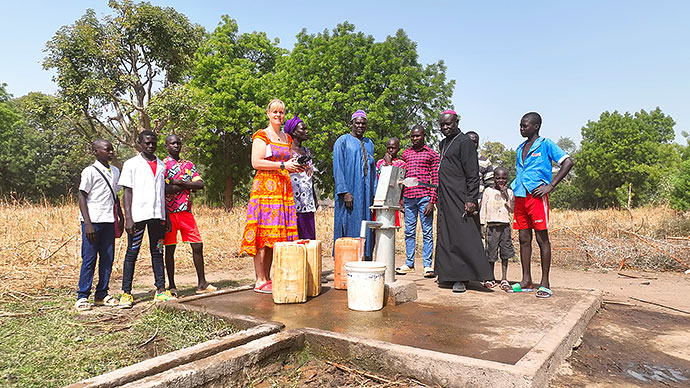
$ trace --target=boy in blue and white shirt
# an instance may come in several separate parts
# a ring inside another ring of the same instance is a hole
[[[513,229],[519,230],[520,252],[522,271],[522,281],[513,285],[513,291],[518,292],[524,289],[533,289],[530,267],[531,263],[532,228],[536,234],[536,239],[541,251],[541,258],[542,278],[536,296],[542,298],[549,298],[553,293],[550,288],[549,274],[551,261],[551,247],[548,235],[548,224],[549,210],[548,195],[553,189],[568,173],[573,166],[573,162],[569,155],[551,140],[539,136],[542,120],[540,115],[535,112],[529,112],[523,116],[520,122],[520,134],[528,139],[517,148],[516,173],[516,179],[510,184],[515,196],[515,203]],[[559,164],[560,169],[556,176],[552,178],[552,162]]]

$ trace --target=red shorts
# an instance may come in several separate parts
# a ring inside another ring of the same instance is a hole
[[[539,198],[535,198],[530,194],[528,192],[526,197],[516,197],[515,202],[513,228],[515,230],[533,229],[536,230],[548,230],[549,209],[548,194]]]
[[[169,217],[171,225],[171,231],[166,233],[164,239],[164,245],[173,245],[177,244],[177,232],[179,231],[182,237],[182,243],[201,243],[202,241],[195,219],[191,212],[183,211],[182,212],[170,213]]]

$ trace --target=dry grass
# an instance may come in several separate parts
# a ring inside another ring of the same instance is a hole
[[[608,269],[617,269],[624,263],[627,268],[654,270],[675,270],[687,268],[673,259],[678,259],[686,264],[690,264],[686,258],[690,250],[690,241],[687,237],[690,231],[690,223],[687,215],[681,215],[666,206],[658,207],[648,206],[631,211],[610,209],[589,211],[552,211],[550,234],[553,246],[554,263],[566,266],[589,267]]]
[[[39,293],[43,290],[57,288],[75,288],[81,263],[81,232],[78,220],[78,207],[75,203],[58,206],[46,204],[34,204],[16,201],[10,202],[0,202],[0,298],[11,292]],[[245,256],[239,257],[239,249],[246,218],[246,208],[236,208],[231,211],[197,206],[194,211],[204,242],[204,253],[206,264],[209,270],[216,268],[240,270],[251,266],[251,260]],[[112,280],[121,277],[123,260],[127,242],[126,235],[115,241],[115,259],[111,281],[111,289],[117,289]],[[318,236],[333,236],[333,213],[330,209],[318,213],[316,222]],[[176,251],[176,271],[193,268],[190,248],[182,243]],[[148,243],[146,233],[137,266],[137,274],[150,272]],[[331,252],[332,240],[324,238],[324,252]]]
[[[687,261],[690,240],[668,239],[667,235],[686,236],[690,220],[665,207],[646,207],[633,210],[632,216],[624,210],[568,211],[553,211],[551,222],[551,231],[555,265],[616,269],[624,258],[629,267],[654,270],[683,268],[668,255]],[[0,298],[10,292],[40,293],[44,289],[75,287],[79,269],[81,236],[76,203],[59,206],[14,202],[1,202],[0,210]],[[197,207],[195,213],[204,241],[205,258],[209,268],[237,269],[251,267],[251,260],[238,256],[241,237],[245,222],[246,209],[238,208],[228,212],[220,209]],[[333,209],[322,209],[316,215],[317,235],[324,241],[324,252],[330,253],[332,248],[333,222]],[[116,258],[113,270],[113,278],[121,278],[122,262],[126,245],[126,237],[116,240]],[[178,270],[192,269],[191,249],[181,245],[176,254]],[[137,271],[150,271],[148,250],[142,249]],[[397,233],[397,254],[404,254],[404,233]],[[625,231],[637,232],[639,238]],[[517,246],[517,236],[513,241]]]

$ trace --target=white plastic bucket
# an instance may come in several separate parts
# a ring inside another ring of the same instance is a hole
[[[386,263],[368,261],[356,261],[346,263],[345,267],[347,274],[347,283],[348,307],[353,310],[360,311],[376,311],[383,308],[384,296],[384,275],[386,268]]]

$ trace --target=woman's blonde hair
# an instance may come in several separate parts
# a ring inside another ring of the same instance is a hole
[[[274,108],[281,108],[283,111],[284,113],[285,109],[285,104],[279,99],[274,99],[272,100],[271,100],[267,107],[266,111],[267,113],[271,112]]]

